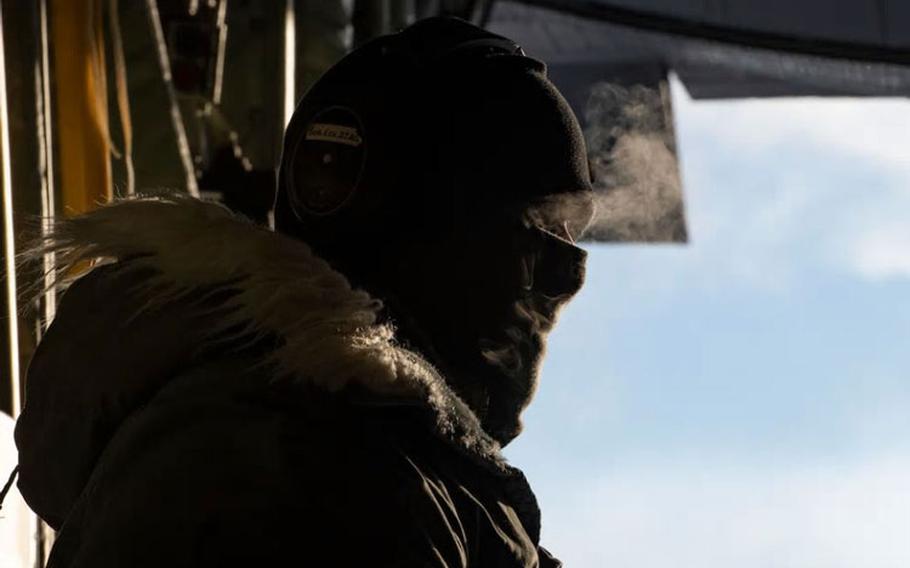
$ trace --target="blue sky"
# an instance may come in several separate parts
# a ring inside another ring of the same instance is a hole
[[[674,82],[673,93],[691,242],[688,246],[590,245],[587,286],[563,313],[551,340],[538,397],[525,415],[526,431],[507,451],[513,463],[524,469],[537,492],[544,514],[543,542],[571,567],[651,568],[774,567],[877,568],[910,566],[910,351],[905,346],[910,328],[910,102],[900,100],[810,99],[695,102]]]

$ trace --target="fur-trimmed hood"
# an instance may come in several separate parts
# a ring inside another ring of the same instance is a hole
[[[335,392],[353,383],[378,396],[413,400],[432,411],[438,435],[484,466],[503,474],[514,472],[502,459],[497,442],[485,433],[473,412],[458,398],[428,361],[396,343],[393,328],[379,320],[381,301],[351,287],[347,279],[314,253],[306,244],[246,222],[219,205],[178,195],[122,200],[81,216],[59,222],[34,254],[56,253],[58,285],[65,289],[58,313],[29,366],[25,407],[16,430],[22,473],[20,487],[32,506],[47,519],[62,521],[108,440],[130,413],[144,404],[178,371],[192,364],[199,342],[216,342],[227,336],[270,336],[278,340],[260,369],[265,380],[291,380]],[[69,283],[65,278],[90,262],[97,268]],[[165,307],[180,303],[179,314]],[[127,298],[145,298],[142,306]],[[198,321],[207,322],[200,337]]]

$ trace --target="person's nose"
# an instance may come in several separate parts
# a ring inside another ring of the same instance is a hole
[[[552,298],[567,297],[571,296],[578,292],[583,285],[585,277],[587,252],[579,247],[554,235],[545,234],[541,248],[535,263],[535,292]]]

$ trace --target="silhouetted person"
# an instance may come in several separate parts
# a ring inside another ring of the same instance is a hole
[[[534,393],[545,337],[559,309],[582,285],[585,255],[572,241],[592,217],[589,172],[581,132],[567,104],[546,77],[543,64],[524,56],[515,44],[458,20],[434,18],[369,43],[333,67],[303,98],[286,133],[275,214],[276,233],[241,221],[219,206],[175,196],[123,201],[60,224],[49,246],[64,267],[95,257],[110,261],[72,283],[28,370],[26,405],[15,432],[20,451],[20,489],[31,506],[59,532],[50,560],[51,568],[304,566],[499,567],[559,566],[538,544],[541,515],[521,472],[506,464],[499,450],[520,432],[520,415]]]

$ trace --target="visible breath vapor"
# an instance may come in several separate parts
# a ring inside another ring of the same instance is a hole
[[[660,89],[637,85],[627,87],[611,83],[599,83],[593,87],[585,112],[585,132],[596,192],[596,215],[588,230],[589,239],[604,241],[683,242],[687,240],[681,185],[673,131],[665,82]]]

